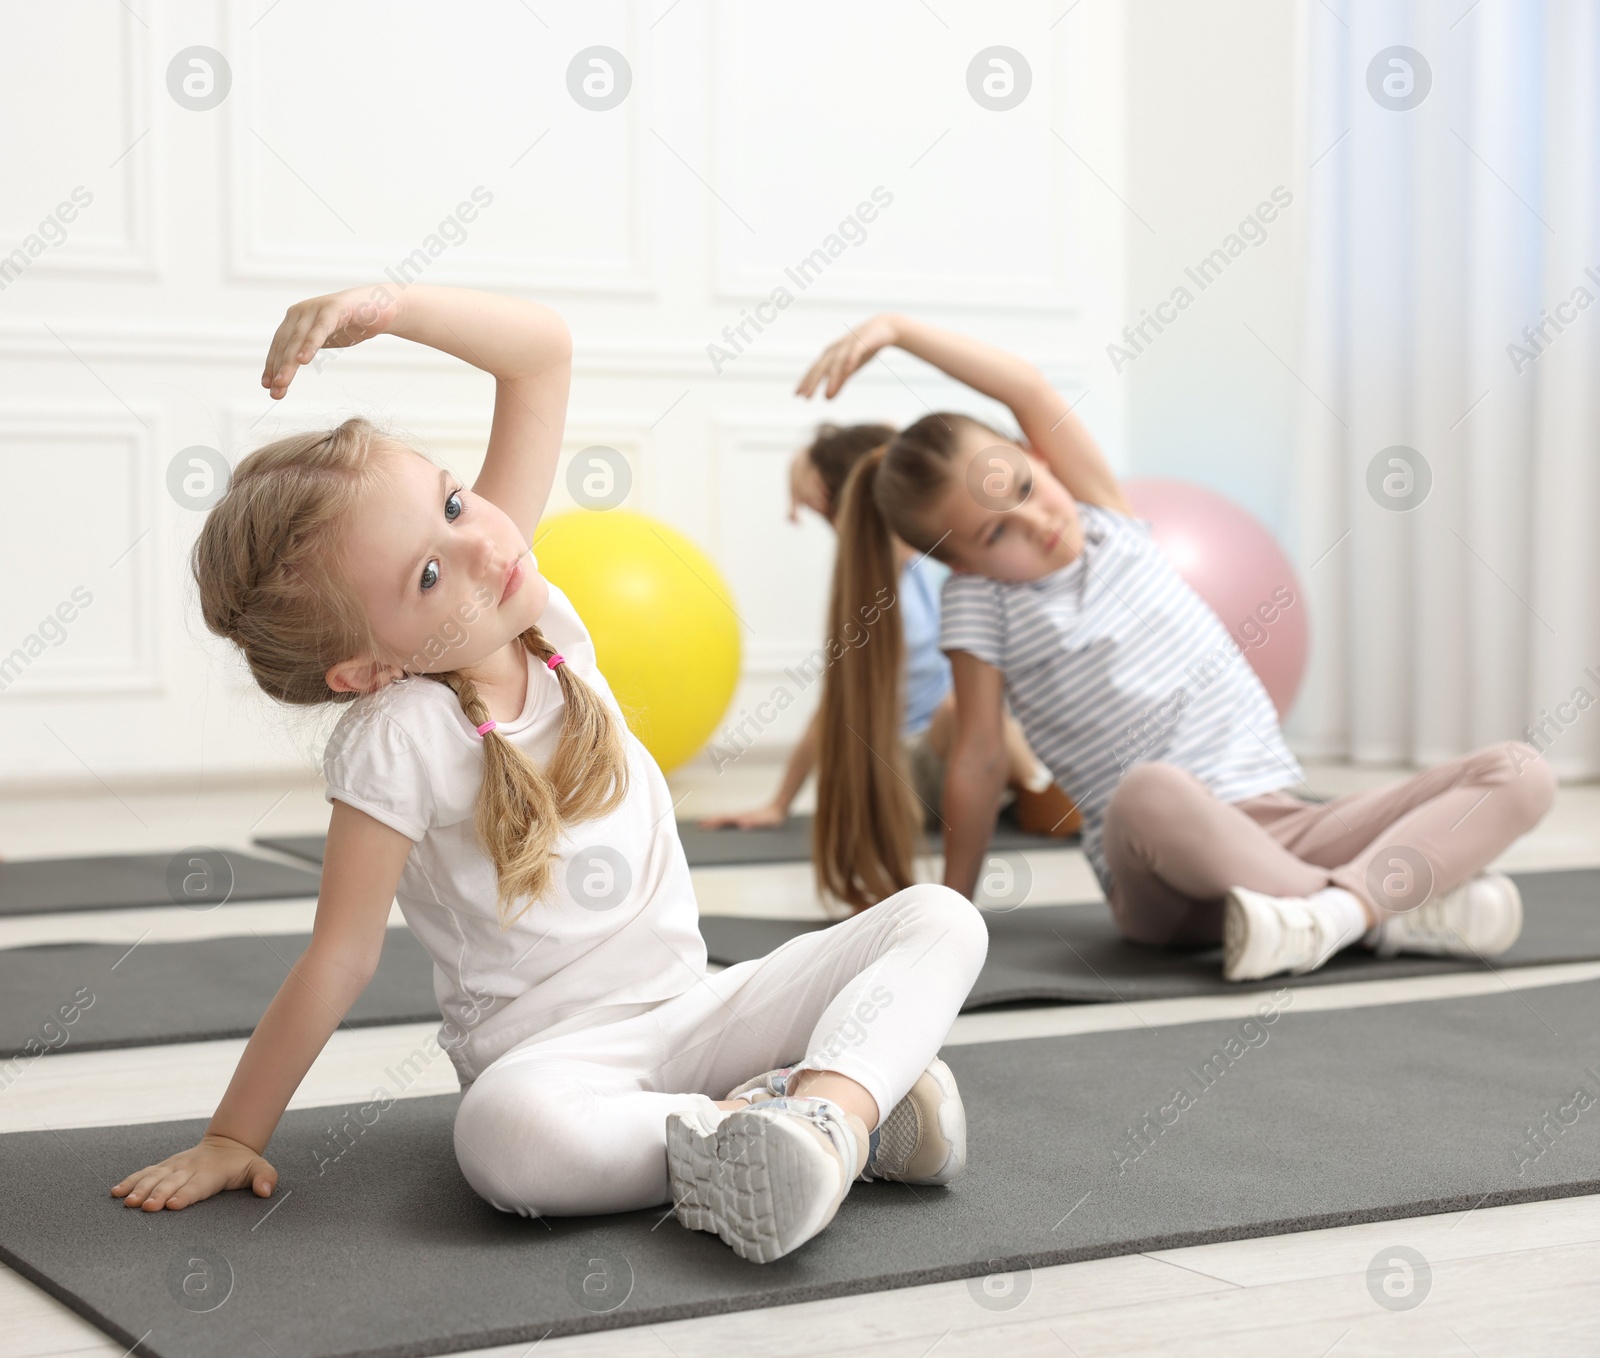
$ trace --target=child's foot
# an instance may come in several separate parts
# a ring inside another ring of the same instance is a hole
[[[935,1058],[909,1091],[870,1134],[867,1162],[861,1178],[939,1185],[948,1184],[964,1170],[966,1162],[966,1123],[964,1106],[952,1072],[943,1060]],[[785,1095],[792,1068],[787,1067],[758,1076],[728,1093],[727,1099],[744,1098],[756,1104]]]
[[[1320,967],[1336,952],[1361,938],[1367,929],[1366,914],[1357,898],[1341,888],[1328,887],[1308,897],[1278,897],[1236,886],[1225,899],[1224,928],[1224,979],[1231,981],[1256,980],[1284,972],[1303,975]]]
[[[1379,956],[1389,957],[1401,952],[1436,955],[1492,957],[1509,949],[1521,933],[1523,915],[1520,893],[1512,879],[1500,873],[1481,873],[1451,891],[1402,914],[1393,916],[1368,933],[1366,941]]]
[[[828,1100],[773,1098],[755,1106],[729,1111],[708,1107],[667,1117],[668,1177],[678,1219],[687,1227],[715,1233],[743,1258],[765,1263],[787,1255],[826,1227],[866,1162],[866,1125]]]

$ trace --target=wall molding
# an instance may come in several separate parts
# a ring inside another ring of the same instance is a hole
[[[942,273],[937,279],[900,276],[883,272],[835,275],[831,271],[803,291],[807,299],[856,308],[937,308],[993,314],[1016,313],[1068,318],[1083,316],[1085,308],[1069,279],[1069,241],[1074,234],[1067,190],[1068,179],[1059,148],[1053,148],[1046,172],[1052,179],[1050,239],[1053,253],[1048,273],[1002,280],[991,277]],[[710,294],[715,300],[737,304],[765,299],[781,284],[793,294],[801,291],[780,267],[760,269],[731,262],[729,244],[738,240],[723,213],[711,217]],[[707,82],[713,183],[730,182],[730,195],[738,199],[736,169],[726,147],[727,130],[741,126],[736,110],[728,108],[729,94],[720,77]],[[722,73],[750,70],[738,49],[745,36],[749,8],[724,1],[713,6],[712,39],[715,71]],[[1050,34],[1048,80],[1055,87],[1069,78],[1060,37]],[[872,191],[868,185],[854,201],[838,205],[841,219]],[[1029,97],[1052,100],[1053,90],[1045,87]]]
[[[619,507],[642,513],[652,513],[657,467],[656,451],[648,417],[642,413],[606,412],[579,407],[568,409],[555,480],[543,519],[576,507],[566,494],[565,480],[572,455],[595,444],[614,447],[627,461],[634,481],[628,495]],[[477,443],[485,451],[492,427],[492,409],[486,404],[480,416],[467,406],[428,411],[418,418],[396,421],[420,439],[431,444],[458,442]]]
[[[236,93],[228,105],[226,189],[226,274],[237,282],[295,282],[306,280],[346,284],[352,275],[371,272],[374,253],[393,263],[419,246],[417,241],[396,241],[363,249],[320,247],[292,250],[282,243],[263,242],[256,233],[263,216],[256,206],[262,195],[255,176],[264,156],[251,126],[256,119],[247,92],[265,86],[258,76],[258,49],[239,15],[230,15],[223,5],[235,66]],[[451,250],[414,281],[502,290],[520,289],[560,296],[588,294],[651,299],[657,295],[653,243],[646,230],[644,207],[647,183],[639,98],[625,101],[627,253],[607,262],[549,254],[479,253],[461,259]],[[637,67],[639,59],[638,10],[630,4],[626,11],[625,56]]]
[[[105,595],[103,583],[111,570],[130,573],[133,583],[128,591],[132,653],[128,660],[81,657],[75,661],[70,630],[59,660],[50,648],[0,693],[2,701],[53,700],[82,694],[160,696],[165,690],[160,665],[160,629],[164,600],[155,568],[158,523],[154,499],[158,476],[155,451],[162,443],[163,411],[152,405],[136,406],[137,418],[121,407],[87,405],[73,401],[57,403],[0,403],[0,446],[78,439],[118,442],[127,445],[132,496],[121,502],[128,512],[124,540],[106,548],[105,561],[85,567],[83,575],[59,591],[65,598],[77,583],[85,586],[100,599]],[[28,633],[0,638],[0,656],[8,657]]]
[[[575,343],[574,374],[585,376],[657,377],[700,381],[706,385],[757,380],[791,382],[818,356],[815,346],[751,347],[719,375],[712,373],[703,344],[677,341],[646,343],[607,340]],[[258,329],[199,329],[171,324],[134,326],[92,321],[52,326],[83,357],[135,362],[176,362],[212,365],[262,364],[270,334]],[[468,365],[451,355],[390,337],[380,337],[339,355],[337,362],[363,365],[373,372],[387,370],[459,372]],[[6,321],[0,322],[0,358],[74,360],[41,322]],[[1091,360],[1058,351],[1028,354],[1029,360],[1060,388],[1083,390]],[[869,365],[851,379],[852,388],[883,386],[905,390],[899,379],[880,364]]]
[[[117,151],[126,153],[105,172],[120,176],[125,196],[125,216],[121,242],[107,245],[74,244],[75,227],[84,217],[66,226],[67,238],[35,259],[12,286],[36,271],[58,278],[80,277],[95,281],[111,276],[157,280],[161,278],[154,212],[156,141],[150,91],[160,85],[160,73],[150,68],[151,41],[148,28],[124,6],[121,16],[120,67],[122,87],[115,97],[122,113],[120,130],[115,133]],[[94,213],[102,196],[91,181],[84,185],[97,195],[86,211]],[[55,210],[53,202],[40,209],[41,215]]]

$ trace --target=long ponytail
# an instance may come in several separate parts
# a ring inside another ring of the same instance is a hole
[[[863,456],[846,480],[836,518],[839,544],[828,609],[829,651],[839,653],[824,675],[818,746],[818,786],[812,857],[821,887],[858,910],[912,883],[912,856],[922,825],[922,808],[913,791],[899,740],[904,639],[895,594],[897,585],[892,538],[874,496],[885,450]]]
[[[913,856],[922,839],[926,811],[913,788],[900,743],[904,641],[898,603],[893,537],[922,552],[943,559],[946,532],[934,522],[936,505],[949,488],[962,434],[1006,437],[985,424],[960,413],[932,413],[910,425],[885,446],[859,459],[844,484],[835,518],[838,546],[829,604],[829,654],[838,656],[826,669],[820,711],[813,859],[820,887],[858,911],[911,884]]]

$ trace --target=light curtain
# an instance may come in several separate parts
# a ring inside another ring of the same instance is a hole
[[[1600,345],[1600,249],[1596,197],[1600,166],[1600,20],[1594,0],[1358,0],[1306,0],[1302,16],[1302,177],[1307,213],[1303,343],[1295,371],[1304,389],[1296,443],[1300,569],[1312,616],[1312,661],[1289,731],[1302,753],[1371,762],[1427,764],[1501,738],[1533,739],[1567,779],[1600,774],[1600,440],[1595,381]]]

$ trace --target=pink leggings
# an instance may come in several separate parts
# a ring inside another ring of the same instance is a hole
[[[1222,939],[1223,897],[1235,885],[1279,896],[1304,896],[1330,885],[1344,887],[1372,906],[1380,919],[1407,910],[1468,880],[1542,819],[1552,804],[1557,782],[1547,762],[1527,744],[1505,741],[1439,765],[1390,786],[1347,795],[1327,804],[1307,804],[1284,789],[1231,804],[1220,802],[1198,778],[1170,764],[1142,763],[1127,772],[1111,798],[1104,823],[1104,854],[1114,882],[1109,904],[1123,936],[1142,943],[1188,946],[1215,944]]]

